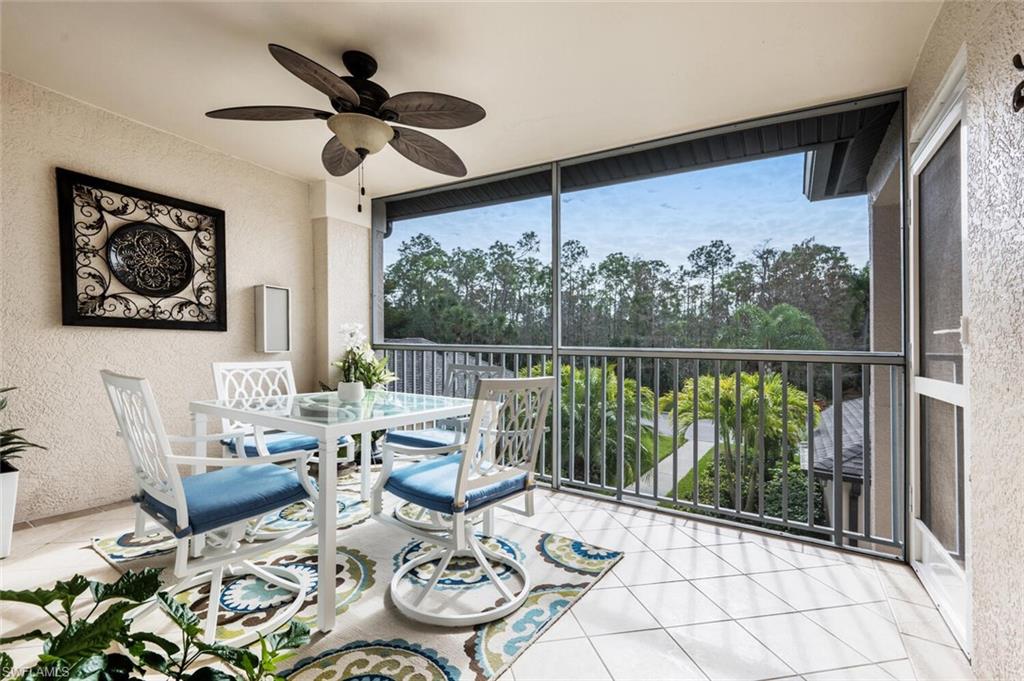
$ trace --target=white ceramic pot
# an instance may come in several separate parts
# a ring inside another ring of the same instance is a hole
[[[357,402],[362,400],[365,395],[365,387],[363,382],[339,382],[337,388],[338,400],[345,402]]]
[[[11,551],[12,538],[19,471],[13,467],[9,467],[4,471],[0,473],[0,558],[7,557]]]

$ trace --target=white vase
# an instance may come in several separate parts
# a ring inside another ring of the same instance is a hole
[[[354,382],[339,382],[337,386],[337,395],[339,400],[343,402],[357,402],[362,400],[365,394],[365,386],[361,381]]]
[[[19,470],[9,466],[6,471],[0,472],[0,558],[5,558],[10,554],[11,548]]]

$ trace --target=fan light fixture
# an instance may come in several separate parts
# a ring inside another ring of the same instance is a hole
[[[209,118],[249,121],[273,121],[316,120],[325,121],[333,134],[322,149],[321,159],[326,170],[333,176],[340,177],[358,169],[359,201],[357,207],[361,212],[365,188],[363,180],[363,160],[389,144],[405,158],[427,169],[454,177],[463,177],[468,173],[465,164],[453,150],[439,140],[414,128],[454,129],[474,124],[486,117],[484,109],[471,101],[436,92],[412,91],[391,96],[382,86],[371,80],[378,68],[376,60],[368,53],[352,50],[342,53],[342,61],[352,75],[340,76],[316,62],[282,45],[271,44],[267,46],[274,59],[292,74],[328,97],[333,111],[305,107],[272,105],[232,107],[206,112]]]
[[[327,120],[327,125],[345,147],[362,157],[379,152],[394,136],[394,129],[382,120],[371,116],[359,113],[337,113]]]

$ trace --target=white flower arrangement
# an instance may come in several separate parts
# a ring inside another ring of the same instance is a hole
[[[343,348],[342,357],[331,365],[339,369],[342,383],[351,383],[360,382],[367,388],[382,386],[397,380],[397,376],[387,368],[387,358],[378,358],[368,341],[361,324],[354,323],[342,325],[341,332]]]

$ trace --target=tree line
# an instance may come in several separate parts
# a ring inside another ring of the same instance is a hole
[[[561,256],[561,308],[564,345],[632,347],[690,347],[859,350],[867,349],[868,266],[856,267],[841,249],[808,239],[784,249],[762,243],[747,259],[739,259],[731,245],[716,239],[691,251],[685,263],[673,266],[660,259],[612,253],[595,262],[581,241],[565,241]],[[487,248],[445,248],[429,234],[416,234],[399,245],[396,258],[385,272],[385,334],[389,339],[424,338],[443,344],[550,344],[551,266],[541,255],[541,242],[535,232],[526,232],[513,242],[497,240]]]

